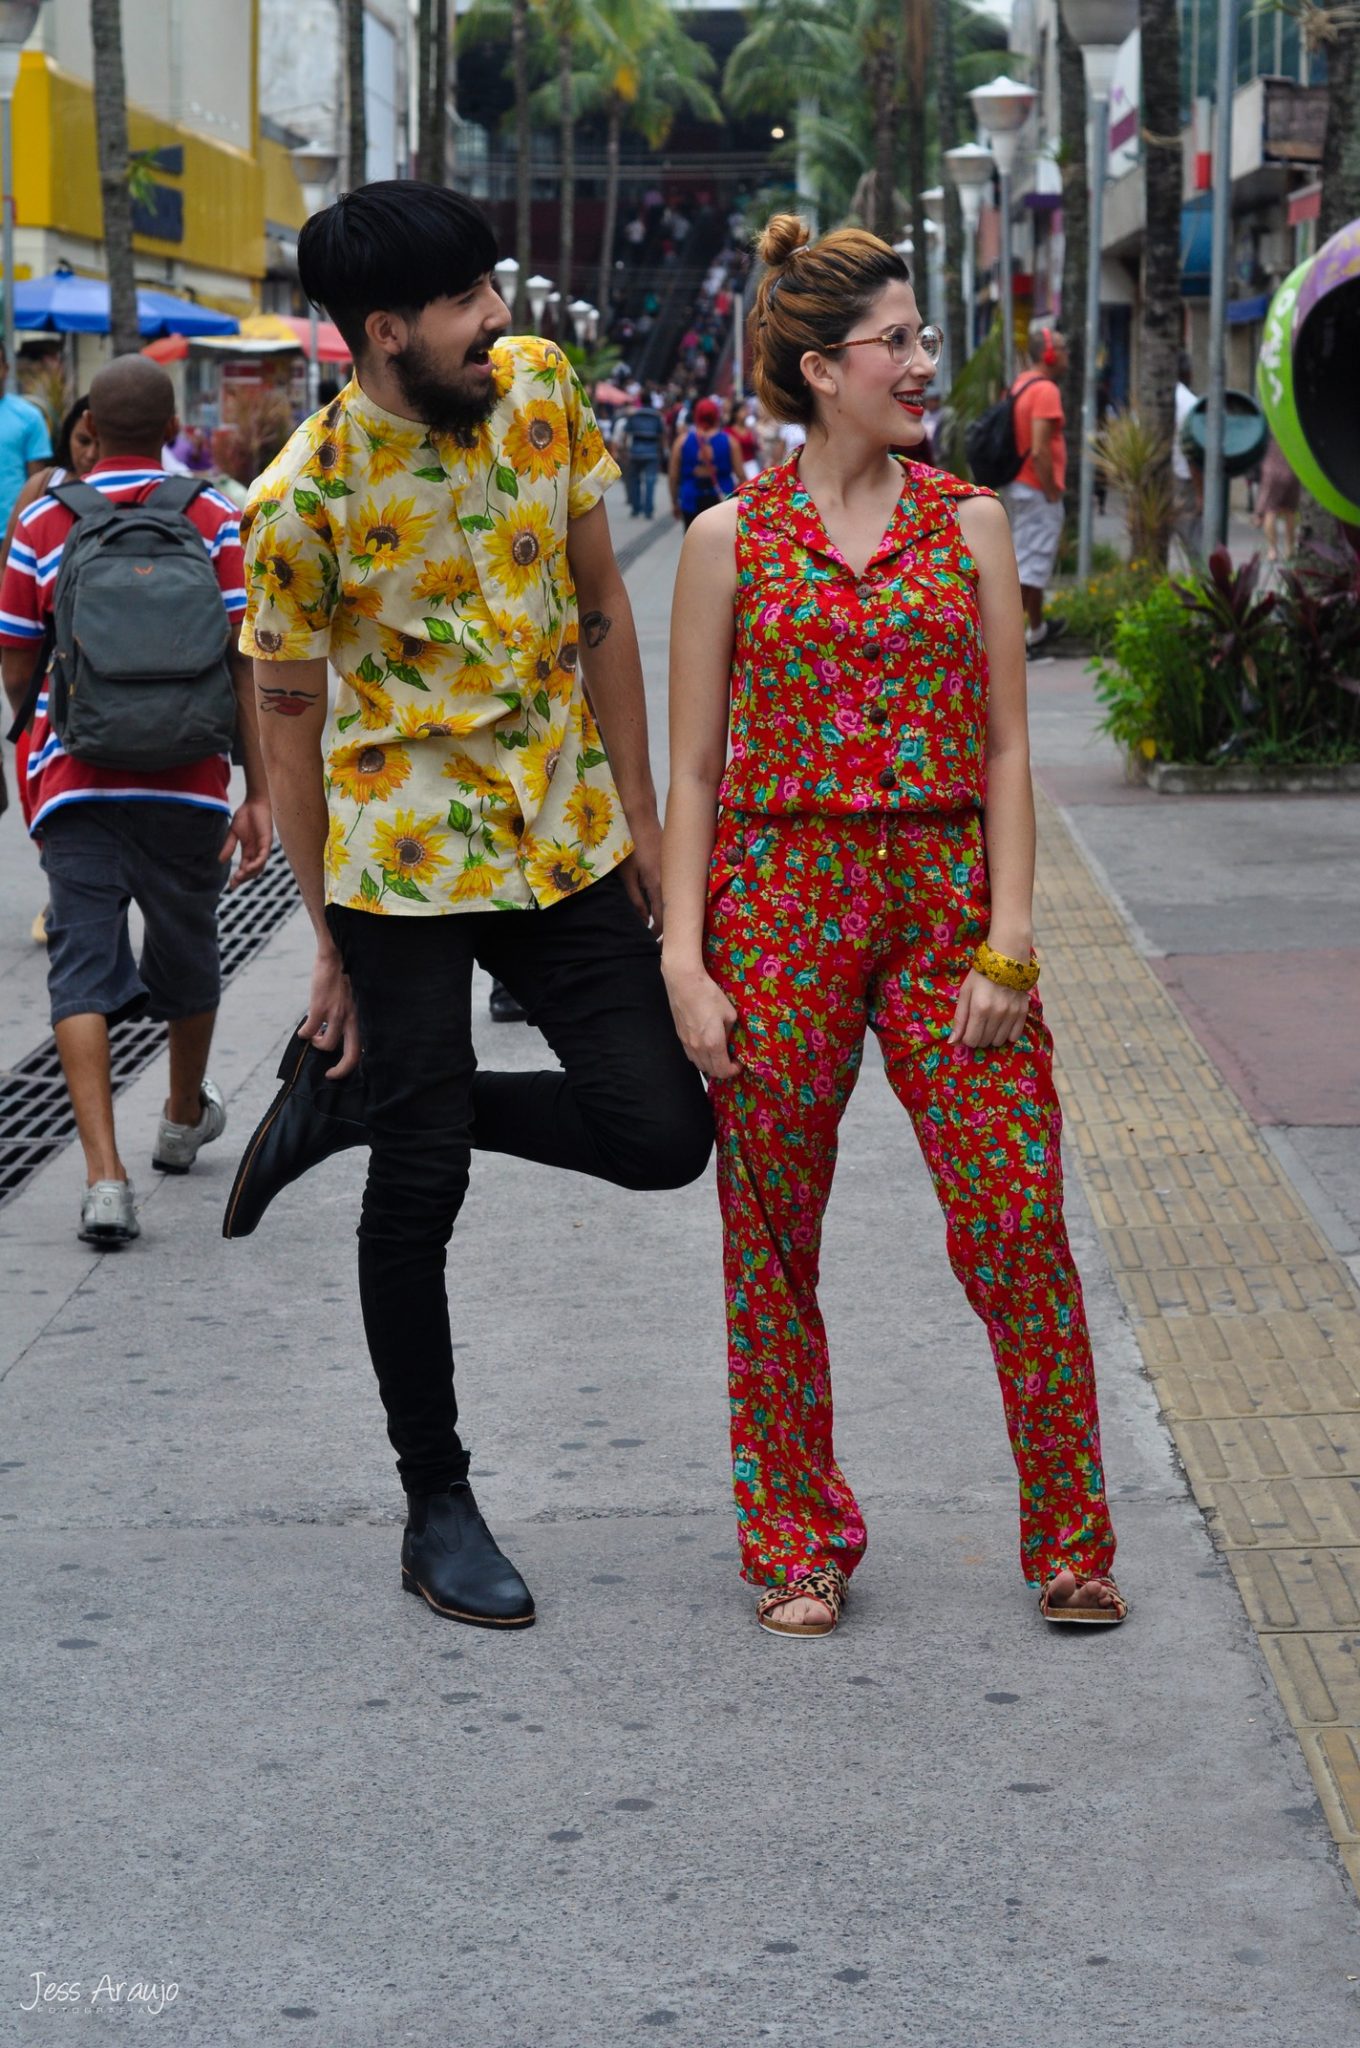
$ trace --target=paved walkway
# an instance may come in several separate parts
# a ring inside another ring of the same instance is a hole
[[[0,1345],[7,1738],[0,1835],[11,1849],[0,2040],[45,2039],[31,1971],[79,1983],[86,2009],[102,1975],[179,1984],[158,2025],[176,2044],[398,2048],[436,2038],[492,2048],[603,2048],[645,2040],[928,2048],[1163,2048],[1191,2040],[1300,2048],[1354,2034],[1360,1973],[1356,1902],[1275,1682],[1321,1654],[1322,1631],[1256,1633],[1275,1594],[1241,1471],[1187,1481],[1176,1451],[1206,1419],[1217,1451],[1265,1440],[1245,1410],[1211,1405],[1235,1363],[1253,1398],[1284,1384],[1261,1331],[1298,1365],[1293,1443],[1332,1445],[1344,1476],[1316,1484],[1355,1499],[1340,1444],[1359,1404],[1333,1365],[1356,1318],[1352,1284],[1081,849],[1144,800],[1044,810],[1045,991],[1062,1041],[1072,1149],[1071,1219],[1101,1366],[1109,1470],[1132,1624],[1097,1641],[1048,1635],[1015,1574],[1015,1488],[987,1346],[948,1270],[931,1188],[872,1055],[848,1115],[824,1261],[843,1457],[867,1508],[872,1546],[844,1632],[831,1644],[764,1638],[736,1576],[726,1471],[717,1227],[711,1185],[645,1199],[485,1158],[449,1260],[461,1383],[482,1498],[540,1598],[540,1626],[509,1641],[442,1625],[397,1589],[399,1503],[358,1323],[351,1240],[362,1162],[342,1157],[280,1202],[257,1239],[225,1247],[216,1232],[230,1173],[300,1001],[309,948],[295,918],[232,986],[213,1063],[231,1104],[231,1132],[186,1180],[152,1183],[147,1155],[165,1076],[152,1068],[120,1100],[120,1121],[145,1194],[141,1244],[97,1259],[73,1240],[78,1161],[67,1153],[0,1212]],[[41,887],[6,821],[0,992],[7,1047],[23,1053],[44,1034],[39,972],[19,941]],[[1040,763],[1118,777],[1084,746],[1084,686],[1057,666],[1036,672]],[[658,709],[674,539],[668,533],[631,572]],[[1337,1586],[1334,1545],[1268,1556],[1293,1601]],[[487,1062],[534,1064],[530,1033],[484,1025]],[[1324,1721],[1305,1737],[1323,1784]],[[131,2025],[127,1993],[101,2017]],[[1277,1399],[1267,1435],[1288,1438]]]

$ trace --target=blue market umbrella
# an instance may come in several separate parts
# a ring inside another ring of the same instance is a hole
[[[106,333],[110,332],[109,287],[105,280],[82,277],[61,270],[39,278],[16,282],[14,294],[14,324],[17,329],[45,329],[58,332]],[[137,294],[140,332],[146,339],[173,332],[190,337],[236,334],[240,325],[233,317],[155,289],[141,288]]]

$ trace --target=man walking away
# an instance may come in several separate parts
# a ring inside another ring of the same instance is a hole
[[[1032,325],[1029,336],[1030,365],[1011,385],[1015,444],[1023,459],[1018,474],[1003,492],[1010,518],[1026,617],[1026,649],[1031,655],[1054,642],[1066,628],[1063,620],[1044,621],[1043,608],[1045,590],[1052,577],[1062,533],[1066,461],[1064,411],[1059,380],[1067,368],[1068,356],[1065,338],[1053,327]]]
[[[117,1143],[111,1090],[109,1026],[141,1013],[168,1022],[170,1085],[152,1159],[158,1170],[181,1174],[226,1124],[222,1097],[205,1073],[221,987],[216,912],[232,852],[241,851],[232,886],[263,870],[273,832],[255,724],[251,666],[236,650],[236,623],[246,606],[237,514],[214,490],[171,482],[174,510],[149,503],[167,483],[159,452],[173,431],[174,389],[163,369],[136,355],[118,358],[94,375],[88,401],[101,456],[83,484],[61,485],[80,512],[51,493],[33,502],[19,520],[0,592],[0,641],[5,691],[16,716],[25,713],[48,650],[63,562],[79,519],[110,533],[100,501],[181,517],[201,541],[223,605],[222,665],[216,677],[229,741],[234,687],[237,737],[246,771],[246,798],[234,814],[228,797],[230,762],[225,748],[172,767],[150,768],[91,762],[52,696],[54,669],[43,678],[34,705],[28,768],[30,831],[39,842],[50,891],[48,978],[53,1027],[87,1168],[79,1236],[97,1246],[115,1246],[139,1236],[134,1194]],[[171,565],[155,556],[149,528],[142,554],[126,557],[127,600],[114,595],[98,645],[78,650],[80,660],[94,663],[113,719],[139,695],[135,682],[119,683],[119,641],[168,641],[187,628],[183,603],[162,631],[155,592]],[[187,711],[183,693],[213,691],[211,672],[204,678],[159,682],[155,694],[167,729]],[[127,910],[136,901],[146,930],[140,962],[133,964]],[[187,586],[201,601],[205,579],[189,556]]]
[[[9,372],[8,358],[0,346],[0,533],[6,531],[11,513],[24,483],[52,459],[51,441],[45,416],[39,407],[23,397],[9,393],[6,388]]]
[[[635,516],[653,520],[656,484],[663,453],[664,423],[661,413],[648,393],[626,418],[625,443],[629,468],[630,498]]]

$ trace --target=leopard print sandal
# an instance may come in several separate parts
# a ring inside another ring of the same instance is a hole
[[[760,1627],[768,1632],[786,1636],[807,1637],[830,1635],[836,1628],[849,1591],[849,1582],[845,1573],[836,1566],[826,1566],[803,1575],[780,1587],[770,1587],[760,1597],[757,1604],[757,1618]],[[799,1598],[815,1599],[831,1609],[831,1619],[797,1623],[790,1623],[771,1618],[773,1610]]]

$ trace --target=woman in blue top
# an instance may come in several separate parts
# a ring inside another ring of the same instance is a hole
[[[672,448],[669,477],[674,513],[688,528],[699,513],[730,497],[737,487],[730,437],[719,429],[721,416],[717,401],[705,396],[695,407],[694,424],[685,434],[677,434]]]

